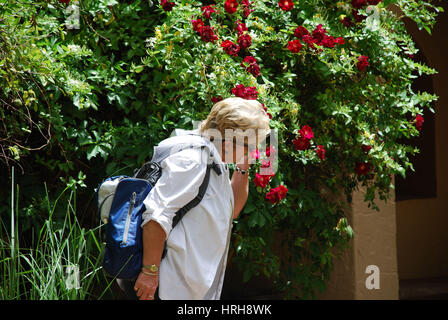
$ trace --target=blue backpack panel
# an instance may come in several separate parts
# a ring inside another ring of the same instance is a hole
[[[142,213],[146,210],[143,202],[153,187],[147,180],[122,176],[120,181],[117,186],[111,207],[106,232],[106,249],[103,264],[104,270],[110,275],[115,275],[119,278],[133,278],[140,272],[141,266],[143,248],[142,243],[142,228],[140,227],[142,222]]]

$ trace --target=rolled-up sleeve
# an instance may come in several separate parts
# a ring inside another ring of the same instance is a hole
[[[154,187],[144,201],[146,209],[142,216],[142,227],[148,222],[153,220],[160,224],[164,230],[167,238],[172,228],[172,222],[176,212],[197,196],[201,184],[205,176],[207,162],[202,160],[202,154],[200,149],[187,149],[171,155],[161,162],[162,174]]]

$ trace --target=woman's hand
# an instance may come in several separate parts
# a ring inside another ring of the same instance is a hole
[[[245,175],[235,170],[231,179],[231,185],[233,190],[234,200],[234,207],[233,218],[236,219],[239,215],[245,204],[247,200],[249,191],[249,178],[248,180],[249,173],[247,172],[249,170],[252,160],[248,154],[246,147],[245,152],[243,157],[240,160],[236,162],[236,166],[240,169],[246,171]]]
[[[161,226],[156,221],[152,220],[143,226],[143,253],[142,266],[149,266],[153,265],[160,266],[160,263],[166,236],[165,232]],[[134,288],[135,291],[140,300],[153,300],[155,292],[158,286],[159,276],[158,272],[151,271],[152,275],[146,274],[147,272],[142,270],[139,275],[135,283]]]
[[[140,300],[154,300],[154,295],[156,290],[158,286],[158,275],[148,275],[142,272],[141,272],[138,277],[134,286],[134,290],[136,291],[136,295],[138,296]]]

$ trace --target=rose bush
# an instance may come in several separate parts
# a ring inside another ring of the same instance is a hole
[[[360,184],[367,188],[365,201],[374,209],[378,201],[386,200],[393,189],[390,178],[394,174],[404,175],[412,166],[408,157],[418,151],[412,146],[399,143],[400,139],[418,135],[424,128],[423,111],[438,97],[424,92],[412,92],[410,84],[418,74],[434,74],[435,70],[412,59],[417,50],[403,23],[386,6],[393,3],[422,28],[430,32],[440,8],[426,1],[377,1],[358,1],[344,2],[313,0],[303,1],[284,0],[159,1],[72,0],[68,1],[36,1],[26,6],[13,2],[0,20],[0,100],[4,107],[2,111],[2,144],[4,169],[13,163],[23,166],[22,185],[29,190],[23,200],[26,205],[41,205],[35,183],[50,180],[49,187],[55,189],[80,171],[86,172],[89,187],[77,195],[85,200],[85,217],[94,216],[91,192],[104,175],[128,173],[152,157],[152,147],[170,134],[175,127],[191,128],[193,120],[203,120],[214,103],[229,96],[256,99],[262,103],[271,117],[271,127],[278,131],[278,145],[258,150],[251,155],[256,161],[250,170],[250,196],[233,230],[231,257],[243,270],[245,281],[260,273],[272,278],[278,290],[288,293],[287,297],[309,298],[325,288],[335,255],[346,246],[353,233],[343,213],[354,191]],[[68,3],[79,6],[80,29],[68,29],[65,24]],[[270,163],[267,159],[274,152],[278,157],[278,164]],[[2,195],[6,198],[7,189],[2,189]]]
[[[385,6],[393,2],[369,1],[336,2],[330,1],[281,1],[275,7],[267,0],[244,5],[252,10],[247,12],[235,1],[213,2],[214,15],[207,15],[199,10],[201,3],[179,1],[179,10],[168,13],[165,21],[158,29],[160,33],[144,62],[149,67],[164,70],[175,83],[173,90],[180,93],[179,99],[172,102],[180,107],[193,101],[202,103],[204,116],[213,102],[212,97],[224,98],[232,95],[260,101],[272,116],[271,124],[279,133],[279,169],[275,174],[265,175],[258,173],[267,154],[263,150],[256,156],[257,164],[251,170],[252,181],[250,197],[234,230],[234,259],[238,261],[246,279],[261,273],[273,277],[281,288],[295,287],[301,297],[312,297],[317,289],[323,289],[332,266],[333,248],[342,248],[353,233],[343,214],[344,204],[327,195],[343,190],[349,203],[353,192],[360,184],[367,187],[366,200],[372,208],[377,208],[375,201],[388,199],[391,188],[391,174],[404,174],[410,166],[408,155],[418,151],[397,142],[400,138],[418,135],[422,122],[415,117],[437,97],[423,93],[414,93],[409,88],[414,72],[433,74],[435,70],[415,62],[410,57],[416,50],[402,23]],[[288,248],[289,256],[281,261],[275,253],[277,229],[285,235],[282,245]],[[375,4],[374,12],[378,12],[379,29],[375,30],[366,8]],[[204,36],[211,28],[215,42],[209,43]],[[399,7],[405,3],[397,1]]]

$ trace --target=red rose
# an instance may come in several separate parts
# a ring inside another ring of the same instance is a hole
[[[350,27],[353,23],[351,17],[347,17],[347,16],[340,20],[341,22],[342,23],[347,27]]]
[[[270,176],[268,175],[262,175],[258,173],[256,173],[256,175],[254,179],[253,180],[254,184],[259,187],[264,188],[268,185],[270,180]]]
[[[239,23],[239,19],[236,23],[237,25],[235,29],[237,30],[238,36],[241,36],[246,31],[248,31],[248,29],[245,24],[246,23]]]
[[[366,16],[362,15],[361,16],[358,12],[358,10],[352,9],[352,15],[355,19],[355,21],[359,23],[360,22],[367,18]]]
[[[217,97],[212,97],[211,100],[213,103],[214,104],[224,99],[223,98],[222,96],[215,96]]]
[[[60,3],[68,4],[71,0],[59,0]]]
[[[221,46],[227,54],[234,56],[238,56],[237,55],[240,50],[240,47],[236,44],[231,41],[227,40],[226,40],[221,43]]]
[[[321,45],[322,39],[323,41],[325,34],[326,36],[327,30],[321,27],[323,26],[320,24],[313,30],[312,35],[313,39],[315,40],[318,45]]]
[[[255,58],[252,56],[246,56],[241,64],[241,66],[245,68],[246,70],[247,71],[256,77],[258,77],[260,74],[260,69],[257,63]]]
[[[424,121],[424,119],[422,115],[418,114],[417,113],[415,120],[416,124],[416,128],[420,131],[422,128]]]
[[[314,134],[310,126],[308,125],[304,125],[299,131],[300,135],[304,138],[308,139],[312,139],[314,136]]]
[[[238,37],[237,41],[241,49],[245,49],[251,46],[251,38],[249,34],[242,34]]]
[[[266,108],[262,102],[262,104],[263,108],[266,113],[270,119],[272,119],[272,115],[268,112],[267,106]]]
[[[371,5],[376,5],[383,0],[368,0],[368,3]]]
[[[367,175],[370,171],[370,164],[366,162],[361,162],[363,163],[356,163],[355,170],[357,174],[361,176],[363,175]]]
[[[258,149],[256,149],[252,151],[249,154],[249,158],[256,160],[258,160],[260,157],[260,153]]]
[[[293,140],[293,144],[294,144],[296,150],[307,150],[310,146],[310,141],[314,136],[314,134],[310,126],[306,125],[304,125],[299,131],[299,137]]]
[[[292,9],[294,4],[292,0],[280,0],[278,3],[281,9],[285,11],[288,11]]]
[[[282,185],[279,185],[279,186],[275,188],[271,188],[269,192],[266,194],[265,198],[268,199],[274,206],[274,204],[279,202],[286,197],[288,190],[287,188]]]
[[[337,44],[341,44],[341,45],[345,44],[345,41],[343,37],[337,37],[335,40],[335,41]]]
[[[198,20],[191,20],[193,25],[193,30],[199,33],[201,29],[204,25],[203,21],[200,19],[196,19]]]
[[[357,9],[361,9],[363,7],[367,5],[367,0],[352,0],[351,3],[353,7]]]
[[[268,159],[263,159],[261,162],[261,168],[260,172],[264,173],[261,175],[265,176],[269,176],[271,177],[275,176],[275,173],[274,173],[271,161],[267,160]]]
[[[245,7],[243,10],[243,14],[246,19],[248,17],[250,13],[254,11],[254,9],[250,9],[249,7]]]
[[[256,100],[258,97],[258,92],[257,92],[255,87],[244,87],[244,85],[240,84],[231,90],[231,91],[235,96],[240,97],[244,99],[251,100]]]
[[[317,43],[317,40],[315,39],[310,35],[303,35],[302,40],[307,44],[309,48],[313,48],[314,50],[315,46],[314,48],[314,43]]]
[[[305,35],[309,35],[309,31],[304,27],[302,26],[300,26],[296,28],[294,32],[294,36],[300,39]]]
[[[224,4],[224,7],[225,11],[231,14],[235,13],[237,11],[238,3],[236,0],[226,0]]]
[[[172,2],[168,2],[168,0],[161,0],[161,3],[160,3],[164,11],[172,11],[172,9],[176,4]]]
[[[318,145],[316,149],[316,152],[318,156],[321,160],[325,160],[325,152],[326,152],[323,146],[324,145]]]
[[[301,50],[302,46],[301,41],[296,39],[296,40],[289,41],[287,47],[292,53],[297,53]]]
[[[265,198],[269,200],[271,203],[273,205],[278,202],[280,201],[279,197],[276,191],[272,189],[266,194]]]
[[[321,43],[324,47],[330,48],[334,48],[334,47],[336,43],[335,39],[331,36],[325,35],[324,36]]]
[[[364,71],[369,64],[368,60],[368,56],[360,55],[362,56],[358,57],[357,67],[360,71]]]
[[[211,14],[217,12],[215,13],[219,13],[215,10],[215,4],[211,4],[213,5],[202,6],[201,9],[203,12],[203,16],[208,19],[212,18],[211,17]]]
[[[368,154],[369,152],[372,148],[372,146],[363,144],[361,145],[361,149],[364,153]]]
[[[301,136],[299,137],[298,137],[292,141],[296,150],[303,150],[301,151],[307,150],[310,146],[310,139],[305,138]]]
[[[242,0],[241,3],[241,5],[249,7],[247,6],[249,6],[255,3],[254,2],[254,1],[249,2],[249,0]]]
[[[248,17],[250,13],[254,11],[255,10],[250,8],[250,4],[251,4],[255,3],[253,1],[249,3],[249,1],[247,0],[242,0],[241,3],[244,7],[243,12],[244,17],[246,18]]]
[[[280,185],[277,187],[277,191],[280,197],[280,199],[281,199],[285,198],[288,191],[288,189],[282,185]]]
[[[271,162],[271,161],[267,159],[263,159],[261,162],[261,167],[264,168],[270,168],[272,167]]]
[[[244,97],[245,95],[246,89],[244,85],[242,84],[238,84],[231,90],[232,94],[233,94],[238,97]]]
[[[258,92],[257,92],[255,87],[246,87],[245,93],[245,97],[244,98],[248,100],[256,100],[258,97]]]
[[[246,65],[255,64],[257,63],[256,59],[252,56],[246,56],[241,64],[242,66],[246,66],[243,64],[246,63]]]
[[[214,33],[212,27],[208,26],[203,26],[200,30],[200,35],[202,40],[206,42],[211,42],[215,43],[213,42],[219,39],[218,38]]]
[[[271,153],[275,153],[275,151],[276,151],[274,146],[269,146],[268,148],[267,146],[265,152],[267,157],[270,157],[271,155]]]

